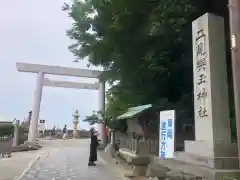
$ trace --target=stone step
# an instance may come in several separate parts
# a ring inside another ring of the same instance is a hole
[[[193,175],[198,177],[205,178],[209,180],[219,180],[229,176],[234,177],[238,175],[239,177],[240,173],[240,169],[225,170],[219,169],[208,168],[203,166],[195,165],[197,164],[185,163],[185,162],[173,159],[167,159],[165,160],[159,160],[157,165],[155,166],[161,166],[169,168],[171,170],[178,171],[176,172],[181,172],[187,174]],[[152,166],[154,167],[154,163]]]
[[[187,153],[183,152],[175,152],[174,159],[179,161],[186,162],[188,163],[197,165],[207,167],[214,167],[212,163],[211,159],[205,157],[197,156]]]
[[[175,158],[173,159],[180,161],[196,165],[210,168],[223,169],[238,169],[239,164],[238,159],[237,157],[214,157],[216,158],[205,157],[184,152],[175,152]]]

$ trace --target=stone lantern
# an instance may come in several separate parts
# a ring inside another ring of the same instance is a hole
[[[73,115],[74,118],[73,123],[73,138],[78,138],[79,136],[78,126],[79,122],[79,115],[78,110],[76,110]]]

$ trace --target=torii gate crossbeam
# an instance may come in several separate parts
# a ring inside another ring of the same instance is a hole
[[[56,87],[66,88],[77,89],[84,89],[99,90],[100,87],[100,83],[91,84],[89,83],[80,83],[76,82],[60,81],[56,81],[50,80],[46,78],[44,78],[43,85],[43,86]]]
[[[102,111],[106,110],[105,109],[105,82],[100,81],[99,83],[91,84],[85,83],[81,83],[62,81],[54,81],[44,78],[44,74],[61,75],[79,77],[93,78],[97,78],[101,75],[102,71],[83,69],[71,68],[67,67],[55,66],[44,65],[24,63],[18,63],[20,62],[16,63],[17,70],[20,72],[26,72],[37,73],[36,90],[35,90],[33,107],[32,112],[32,118],[30,124],[28,139],[29,142],[36,142],[36,138],[38,125],[38,121],[39,117],[41,101],[42,97],[42,92],[43,86],[61,87],[65,88],[86,89],[96,90],[99,89],[99,109]],[[99,124],[98,130],[100,134],[100,138],[103,142],[104,136],[105,128],[102,124]]]

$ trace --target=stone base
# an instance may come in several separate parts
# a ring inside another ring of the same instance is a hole
[[[115,146],[113,144],[109,143],[105,148],[104,150],[106,154],[110,157],[116,157],[117,156],[117,152]]]
[[[99,150],[104,150],[106,146],[105,144],[100,143],[98,147]]]
[[[126,173],[124,173],[124,177],[126,177],[132,179],[141,177],[145,177],[147,169],[148,169],[148,166],[133,166],[131,170],[127,170],[129,171]]]
[[[37,142],[26,141],[25,140],[24,145],[31,147],[37,148],[41,148],[42,146]]]
[[[79,134],[78,130],[77,132],[73,132],[73,138],[76,139],[80,137]]]
[[[237,157],[205,157],[193,154],[182,152],[176,152],[175,154],[175,158],[173,159],[187,163],[196,165],[208,168],[223,169],[238,169],[239,165],[239,161]]]
[[[14,146],[12,148],[12,152],[16,152],[29,151],[37,150],[41,148],[41,146],[40,145],[36,145],[32,146],[34,145],[20,144],[22,145]]]
[[[40,144],[36,141],[25,141],[24,144],[29,145],[37,145]]]
[[[147,175],[151,177],[160,176],[153,172],[158,172],[157,168],[158,169],[162,176],[160,177],[172,177],[170,176],[176,177],[176,174],[178,174],[185,177],[193,177],[193,176],[200,179],[211,180],[217,180],[224,179],[228,177],[233,177],[240,176],[240,169],[234,169],[230,170],[222,169],[217,169],[194,164],[185,162],[183,161],[177,160],[177,158],[171,159],[161,160],[157,157],[153,157],[152,164],[149,165],[149,168],[155,168],[154,171],[148,169],[148,172],[152,172],[153,173]],[[170,171],[174,172],[175,173],[170,173]]]
[[[182,153],[176,153],[176,159],[182,161],[206,167],[218,169],[238,169],[239,165],[237,146],[236,144],[224,144],[215,142],[213,143],[201,141],[185,141],[185,153],[181,152]]]
[[[125,176],[131,177],[145,176],[148,166],[148,165],[150,162],[150,157],[148,156],[139,155],[127,149],[121,148],[120,148],[118,152],[118,156],[122,159],[127,163],[132,166],[132,168],[131,172],[127,175]]]
[[[74,137],[71,138],[73,139],[80,139],[80,137],[78,136]]]
[[[172,170],[167,167],[159,165],[160,164],[151,163],[150,165],[149,163],[146,173],[146,175],[144,176],[149,177],[155,177],[164,178],[166,177],[166,173],[170,171],[170,170]]]
[[[238,151],[237,144],[232,144],[234,143],[229,144],[225,144],[220,142],[215,142],[197,141],[186,141],[184,142],[185,152],[192,154],[198,154],[205,157],[211,157],[215,156],[216,157],[238,157]]]
[[[134,165],[139,166],[144,165],[142,166],[147,165],[150,163],[150,159],[149,156],[144,156],[140,155],[142,156],[136,154],[129,150],[128,149],[120,148],[119,151],[119,156],[123,159],[128,163]]]

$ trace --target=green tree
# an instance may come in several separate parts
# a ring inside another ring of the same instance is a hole
[[[108,91],[108,102],[106,112],[112,117],[116,117],[129,107],[138,105],[151,103],[160,109],[177,109],[177,115],[180,121],[179,126],[183,123],[193,123],[193,99],[192,92],[193,88],[192,67],[192,51],[191,22],[204,13],[209,12],[224,16],[228,20],[227,11],[227,0],[205,0],[201,1],[197,0],[161,0],[157,1],[139,0],[93,0],[82,2],[76,1],[72,4],[65,4],[63,8],[73,20],[73,26],[66,34],[71,38],[77,42],[69,47],[70,51],[79,59],[87,58],[90,64],[96,66],[102,66],[105,71],[102,78],[108,81],[111,87]]]
[[[90,116],[87,116],[84,120],[84,121],[90,123],[88,124],[92,125],[96,123],[104,124],[104,125],[113,130],[117,130],[123,132],[125,132],[127,127],[126,126],[126,122],[117,120],[113,117],[108,114],[108,111],[102,112],[103,111],[100,111],[96,112],[92,112],[94,113]]]

